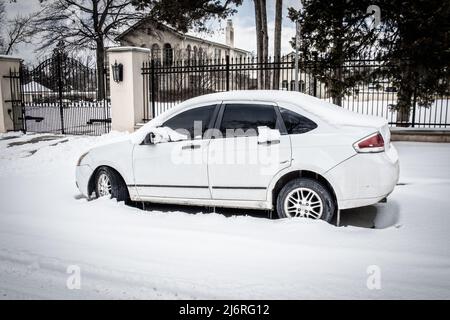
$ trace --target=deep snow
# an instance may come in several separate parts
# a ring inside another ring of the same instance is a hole
[[[74,169],[78,156],[91,145],[122,136],[116,132],[100,137],[76,137],[9,133],[0,136],[0,298],[145,298],[149,299],[218,298],[230,299],[251,298],[284,299],[345,298],[450,298],[450,196],[450,144],[414,143],[397,143],[401,164],[400,182],[386,203],[364,208],[349,210],[342,213],[343,228],[321,222],[300,219],[286,220],[272,220],[239,214],[230,216],[212,213],[185,213],[203,209],[176,207],[165,207],[165,211],[145,211],[106,199],[87,201],[80,196],[74,181]],[[69,265],[77,265],[81,271],[81,289],[69,290],[66,285]],[[381,273],[381,290],[369,290],[367,286],[368,266],[378,266]],[[34,143],[24,143],[34,138]]]

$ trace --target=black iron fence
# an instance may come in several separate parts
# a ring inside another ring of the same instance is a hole
[[[161,64],[159,60],[150,60],[143,63],[142,70],[143,82],[144,122],[169,109],[178,103],[193,97],[209,93],[225,91],[266,89],[291,91],[296,90],[335,103],[355,112],[377,116],[387,119],[390,125],[409,127],[443,128],[450,126],[449,97],[435,95],[430,106],[419,106],[414,96],[410,97],[412,106],[406,115],[397,110],[398,90],[394,80],[386,75],[385,69],[392,67],[379,60],[363,58],[346,61],[340,66],[318,67],[316,60],[300,60],[298,64],[298,72],[296,72],[294,55],[288,55],[281,58],[262,60],[252,57],[231,58],[203,60],[190,60],[176,61],[170,64]]]
[[[35,67],[29,68],[25,66],[21,66],[20,70],[10,70],[10,77],[12,111],[11,115],[14,125],[14,130],[70,134],[81,134],[98,135],[109,132],[111,127],[109,89],[109,76],[106,68],[101,68],[100,75],[95,67],[90,67],[73,58],[69,57],[63,53],[56,52],[49,58],[44,60]]]

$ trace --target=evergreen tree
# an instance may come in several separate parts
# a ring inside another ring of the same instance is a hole
[[[326,83],[335,103],[340,105],[341,99],[356,82],[379,78],[392,79],[394,85],[399,88],[397,103],[394,107],[399,111],[397,120],[408,122],[415,95],[418,105],[429,106],[436,94],[443,95],[450,95],[450,1],[434,0],[373,0],[369,1],[343,0],[301,0],[303,7],[300,11],[289,8],[289,15],[292,20],[300,20],[302,27],[302,37],[301,52],[306,59],[311,59],[314,51],[317,51],[317,65],[314,69],[315,74]],[[363,53],[384,62],[382,68],[368,70],[367,74],[345,72],[345,67],[336,67],[345,65],[344,61],[357,57]],[[380,7],[381,18],[379,26],[367,23],[373,12],[367,10],[371,4]]]
[[[380,42],[382,49],[379,54],[379,58],[388,61],[388,67],[385,72],[394,79],[395,84],[399,88],[396,108],[399,112],[398,121],[408,121],[415,94],[418,105],[425,106],[430,106],[435,95],[450,95],[450,0],[416,0],[412,1],[398,0],[384,0],[379,3],[382,16],[383,37]]]
[[[309,60],[317,60],[311,72],[318,78],[325,83],[335,104],[341,105],[343,97],[347,92],[362,77],[361,73],[347,73],[343,68],[344,61],[368,53],[377,36],[379,29],[366,22],[373,12],[367,13],[367,7],[374,1],[362,0],[301,0],[302,9],[289,8],[289,16],[292,21],[300,21],[302,31],[301,36],[300,52],[303,58]]]

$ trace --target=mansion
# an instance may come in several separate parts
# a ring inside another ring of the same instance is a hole
[[[156,61],[162,62],[163,65],[170,65],[175,61],[189,61],[208,60],[210,59],[219,61],[228,56],[233,59],[245,58],[252,54],[251,52],[234,47],[234,30],[232,20],[227,20],[226,33],[226,44],[211,41],[182,33],[166,25],[152,21],[147,19],[143,19],[119,35],[116,39],[122,46],[130,46],[148,48],[151,50],[151,57]]]

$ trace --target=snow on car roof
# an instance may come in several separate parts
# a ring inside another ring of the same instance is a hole
[[[167,116],[194,105],[225,101],[257,101],[274,102],[280,104],[284,103],[299,107],[305,111],[320,118],[328,123],[335,125],[344,125],[381,128],[387,124],[387,120],[383,118],[356,113],[315,97],[298,92],[292,91],[270,90],[238,90],[233,91],[214,93],[200,96],[187,100],[179,104],[168,111],[158,116],[146,124],[134,134],[133,141],[144,139],[149,127],[158,126]]]

